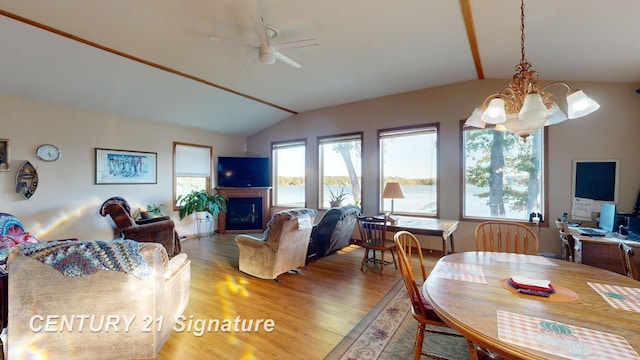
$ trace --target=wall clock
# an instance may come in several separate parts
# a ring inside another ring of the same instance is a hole
[[[37,148],[36,154],[41,160],[50,162],[55,161],[59,159],[61,155],[59,148],[53,145],[49,144],[43,144]]]

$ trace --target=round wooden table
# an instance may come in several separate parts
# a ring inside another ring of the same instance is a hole
[[[506,358],[529,359],[560,359],[570,357],[604,359],[609,346],[589,342],[590,336],[599,337],[602,332],[619,340],[618,336],[624,338],[629,345],[610,345],[625,348],[639,359],[640,345],[640,282],[616,273],[585,265],[535,256],[485,252],[465,252],[448,255],[439,260],[423,287],[424,294],[442,320],[469,340]],[[522,294],[505,287],[505,280],[516,274],[535,279],[547,279],[559,291],[548,298]],[[607,301],[622,299],[623,306],[632,305],[637,311],[614,307]],[[516,344],[528,336],[533,344]],[[593,283],[600,292],[587,283]],[[567,352],[574,354],[566,357]]]

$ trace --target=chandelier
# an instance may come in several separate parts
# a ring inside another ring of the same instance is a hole
[[[591,113],[598,109],[600,105],[590,98],[581,90],[571,88],[566,82],[555,82],[544,85],[538,80],[539,73],[531,68],[531,64],[525,57],[524,8],[524,0],[521,0],[521,59],[510,82],[509,86],[504,88],[498,93],[488,96],[480,106],[474,110],[470,117],[465,121],[465,126],[484,128],[486,124],[495,124],[497,130],[507,130],[521,136],[524,140],[539,128],[559,123],[568,119],[578,118]],[[556,96],[546,90],[553,86],[566,87],[567,115],[562,111],[555,101]]]

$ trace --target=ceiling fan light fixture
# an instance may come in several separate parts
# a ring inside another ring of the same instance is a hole
[[[259,61],[264,64],[274,64],[276,61],[276,49],[271,46],[268,46],[264,45],[259,47]]]
[[[545,126],[560,123],[568,118],[572,119],[587,115],[598,109],[600,105],[592,99],[586,96],[582,90],[572,90],[568,84],[563,82],[554,82],[544,86],[538,79],[539,73],[531,68],[531,63],[525,58],[524,5],[524,0],[521,0],[521,12],[520,16],[521,24],[521,60],[518,65],[510,83],[498,93],[488,96],[480,107],[476,108],[465,124],[470,126],[481,127],[474,124],[484,125],[486,123],[496,124],[496,130],[500,124],[508,130],[519,135],[524,139],[532,133]],[[560,85],[568,89],[567,102],[568,110],[566,116],[560,109],[554,100],[557,96],[545,90],[553,85]],[[474,116],[476,110],[486,108],[480,118],[481,122],[477,121]]]

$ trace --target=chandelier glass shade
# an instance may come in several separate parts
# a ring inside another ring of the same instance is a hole
[[[584,94],[582,90],[572,88],[566,82],[553,82],[545,85],[540,82],[538,72],[532,69],[532,65],[525,57],[524,38],[524,0],[521,0],[521,61],[516,67],[510,83],[498,93],[488,96],[480,106],[476,108],[466,122],[465,126],[484,128],[486,124],[495,124],[497,128],[502,128],[519,135],[524,139],[540,128],[559,123],[568,119],[578,118],[592,113],[600,107],[598,103]],[[563,112],[555,101],[556,95],[547,90],[555,85],[566,89],[567,115]]]

